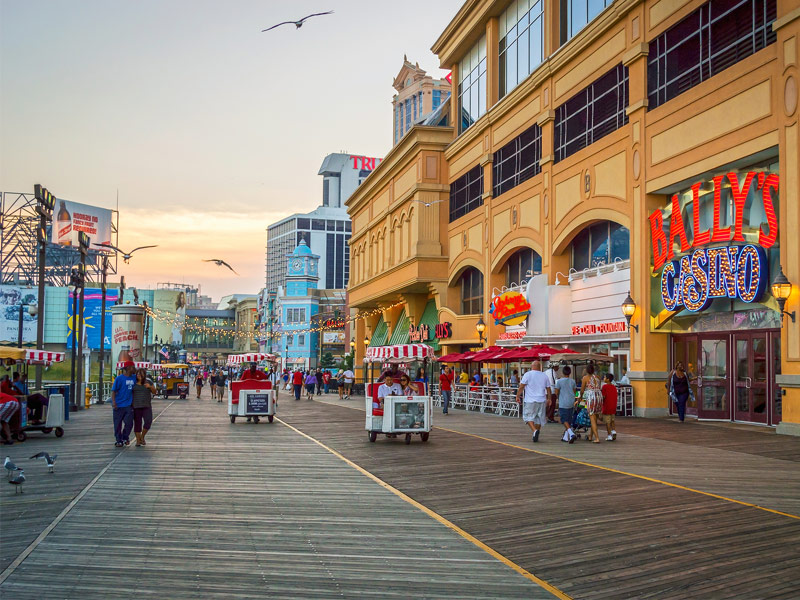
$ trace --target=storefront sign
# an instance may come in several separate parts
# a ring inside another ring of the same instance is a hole
[[[657,210],[650,217],[654,273],[663,267],[660,280],[660,293],[663,306],[668,311],[686,310],[693,312],[705,310],[715,298],[738,299],[746,303],[758,302],[766,289],[769,279],[769,266],[766,250],[777,244],[778,228],[775,206],[779,187],[779,178],[776,173],[751,171],[746,173],[733,172],[715,177],[709,182],[698,182],[691,186],[691,191],[673,195],[670,206],[665,211]],[[664,230],[665,212],[669,215],[668,234]],[[684,221],[684,215],[691,213],[691,223]],[[727,242],[741,242],[740,244],[720,245]]]
[[[526,330],[520,330],[518,331],[507,331],[499,334],[498,339],[501,340],[516,340],[523,339],[526,333]]]
[[[627,332],[628,328],[626,321],[618,321],[616,322],[612,322],[592,324],[586,324],[572,327],[572,335],[588,335],[614,333]]]
[[[531,305],[522,293],[514,291],[507,291],[493,298],[489,311],[493,316],[495,320],[495,324],[509,326],[520,325],[526,320],[530,313]]]
[[[323,328],[328,329],[341,329],[345,327],[347,322],[345,319],[339,318],[330,318],[320,323]]]
[[[419,343],[428,341],[434,339],[446,339],[452,337],[451,322],[445,322],[441,323],[437,323],[432,331],[429,325],[423,324],[416,328],[413,324],[409,326],[409,337],[411,342]]]

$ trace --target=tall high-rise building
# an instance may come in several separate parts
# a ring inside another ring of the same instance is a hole
[[[312,212],[294,214],[269,226],[267,233],[266,272],[266,291],[274,293],[286,282],[286,258],[303,239],[312,252],[319,257],[319,287],[326,289],[344,289],[349,281],[349,241],[351,234],[351,222],[344,205],[345,201],[382,159],[357,155],[335,153],[325,157],[318,173],[323,178],[322,204]]]
[[[394,81],[393,86],[397,92],[393,98],[393,145],[396,145],[413,124],[420,122],[444,104],[450,95],[451,89],[450,82],[445,78],[436,80],[419,67],[418,63],[412,65],[404,55],[404,63]]]

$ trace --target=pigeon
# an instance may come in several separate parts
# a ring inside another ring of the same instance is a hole
[[[122,255],[124,263],[129,264],[130,259],[133,253],[139,250],[148,248],[152,248],[159,247],[156,245],[151,245],[138,247],[129,252],[126,252],[114,246],[109,243],[93,244],[107,249],[111,249]]]
[[[24,471],[20,469],[18,474],[14,478],[10,479],[9,484],[17,486],[15,489],[15,494],[17,489],[21,493],[23,493],[22,486],[26,479],[24,475]]]
[[[239,275],[228,263],[223,260],[219,259],[203,259],[203,262],[213,262],[218,266],[225,266],[235,274],[238,276]]]
[[[56,454],[51,456],[46,452],[40,452],[29,458],[32,459],[44,458],[48,467],[50,473],[54,473],[54,466],[58,455]]]
[[[23,470],[11,461],[9,456],[6,456],[3,465],[7,471],[8,479],[10,480],[13,472]]]
[[[297,21],[287,21],[279,23],[261,31],[266,32],[286,24],[294,24],[298,30],[303,25],[304,21],[312,17],[333,14],[333,10],[325,12],[319,13],[315,13],[308,15]]]
[[[439,199],[441,200],[436,200],[428,202],[421,200],[414,200],[424,205],[425,207],[429,207],[433,205],[444,201],[445,200]]]

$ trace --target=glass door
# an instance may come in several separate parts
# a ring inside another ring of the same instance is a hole
[[[702,418],[719,419],[731,419],[729,396],[728,369],[728,335],[724,337],[699,337],[698,374],[697,387],[698,416]]]
[[[768,412],[767,408],[768,366],[768,345],[766,332],[734,334],[735,402],[734,420],[741,421],[767,423]]]
[[[772,340],[773,356],[772,354],[773,373],[770,380],[773,385],[773,390],[770,395],[774,401],[772,402],[770,424],[775,425],[779,424],[782,420],[782,390],[775,380],[776,376],[782,374],[781,365],[781,339],[780,330],[770,331],[770,339]]]
[[[682,336],[673,336],[672,361],[670,368],[672,370],[677,362],[682,362],[689,378],[694,395],[694,400],[690,397],[687,402],[686,411],[687,415],[698,416],[698,405],[699,391],[697,386],[698,380],[698,363],[697,359],[698,339],[696,335]],[[675,412],[675,407],[671,402],[669,409],[671,414]]]

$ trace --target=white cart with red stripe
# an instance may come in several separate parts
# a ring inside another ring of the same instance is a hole
[[[273,422],[277,409],[277,394],[270,381],[253,379],[246,379],[235,381],[230,380],[228,390],[228,413],[231,423],[235,423],[236,417],[245,417],[254,423],[259,423],[261,417],[266,417],[269,423]],[[275,355],[264,353],[245,353],[247,354],[229,355],[227,366],[241,366],[249,363],[272,362],[276,359]]]
[[[64,433],[65,413],[65,403],[62,394],[52,394],[48,400],[46,410],[45,423],[36,423],[26,422],[17,436],[20,441],[25,440],[25,431],[39,431],[45,434],[55,432],[56,437],[62,437]],[[41,365],[48,366],[57,362],[63,362],[65,358],[65,353],[30,349],[26,349],[24,361],[25,367],[32,365]]]
[[[410,444],[413,435],[419,435],[422,441],[427,443],[432,426],[432,398],[427,395],[396,395],[386,396],[382,401],[378,399],[377,393],[380,381],[365,385],[366,399],[366,415],[365,426],[370,442],[375,442],[379,434],[384,434],[391,438],[404,436],[406,444]],[[372,365],[405,365],[409,367],[414,363],[421,363],[426,367],[434,357],[433,349],[425,344],[407,344],[403,345],[368,347],[365,359],[365,370],[369,364],[369,376],[365,379],[372,380]]]

